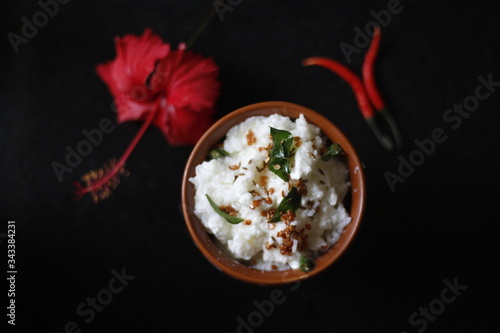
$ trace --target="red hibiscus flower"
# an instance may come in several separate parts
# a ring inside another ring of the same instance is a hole
[[[117,56],[115,60],[97,66],[97,72],[101,78],[107,85],[115,100],[117,111],[117,119],[119,123],[136,120],[146,120],[148,114],[155,113],[152,123],[160,129],[170,144],[175,145],[194,144],[208,127],[211,123],[211,118],[215,110],[214,105],[219,95],[220,84],[217,79],[218,73],[218,67],[214,61],[186,50],[182,44],[179,50],[171,51],[169,45],[165,43],[148,28],[142,36],[127,35],[115,40]]]
[[[146,29],[142,36],[128,35],[115,39],[116,57],[113,61],[98,65],[96,70],[101,79],[106,83],[115,101],[118,123],[140,120],[143,124],[125,152],[117,162],[112,161],[101,170],[88,172],[82,179],[86,186],[76,182],[76,192],[78,198],[87,193],[92,195],[95,202],[106,198],[119,183],[119,176],[124,173],[124,163],[149,125],[152,124],[158,127],[171,145],[186,145],[195,144],[208,127],[212,124],[212,117],[215,111],[215,103],[219,95],[220,85],[218,78],[219,67],[213,60],[186,50],[184,44],[179,45],[178,50],[172,51],[170,45],[163,42],[159,36],[153,34],[150,29]]]

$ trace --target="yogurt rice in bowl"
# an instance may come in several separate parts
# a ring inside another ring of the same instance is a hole
[[[364,178],[359,161],[351,145],[334,125],[320,115],[311,110],[294,104],[282,102],[267,102],[253,105],[236,111],[223,118],[205,133],[193,151],[187,165],[183,183],[183,209],[188,227],[196,243],[204,255],[214,264],[230,275],[241,280],[262,284],[274,284],[290,282],[316,274],[332,263],[345,249],[358,227],[364,208]],[[345,197],[350,197],[350,204],[344,205]]]

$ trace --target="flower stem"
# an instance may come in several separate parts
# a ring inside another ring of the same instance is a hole
[[[84,188],[78,181],[75,185],[76,187],[75,192],[77,200],[87,193],[91,193],[94,197],[94,201],[98,201],[109,196],[110,192],[109,188],[109,184],[121,174],[126,161],[152,121],[159,109],[158,107],[157,110],[150,113],[128,146],[123,154],[117,162],[113,164],[112,168],[104,173],[103,175],[94,180],[86,180],[87,184]],[[106,191],[108,195],[101,196],[97,195],[101,191]]]
[[[187,41],[186,44],[186,49],[190,49],[194,43],[203,31],[205,30],[212,20],[216,13],[215,7],[215,3],[214,3],[211,9],[206,15],[199,25],[198,25],[196,29],[191,35]],[[220,5],[225,1],[223,0],[218,4]]]

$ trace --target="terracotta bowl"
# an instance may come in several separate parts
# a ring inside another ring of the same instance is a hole
[[[188,160],[185,170],[182,183],[182,208],[186,224],[195,244],[209,261],[222,271],[232,277],[245,282],[262,285],[274,285],[291,283],[302,279],[309,278],[323,271],[335,262],[344,252],[352,241],[359,227],[365,208],[365,179],[362,165],[352,145],[339,129],[326,118],[316,112],[302,106],[286,102],[272,101],[254,104],[244,107],[230,113],[218,121],[203,135],[194,148]],[[346,208],[350,210],[351,221],[344,230],[343,234],[336,244],[325,253],[316,258],[316,266],[311,272],[305,273],[298,269],[279,271],[265,271],[257,270],[236,261],[224,253],[213,241],[200,221],[193,212],[195,188],[188,178],[194,177],[196,166],[206,160],[208,152],[224,137],[230,128],[252,116],[266,116],[276,113],[296,119],[302,113],[308,122],[318,126],[331,141],[339,143],[345,152],[351,185],[349,202]]]

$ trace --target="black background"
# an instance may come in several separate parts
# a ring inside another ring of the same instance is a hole
[[[1,168],[0,233],[7,233],[7,220],[16,220],[16,332],[64,332],[65,324],[73,320],[83,332],[238,332],[239,318],[256,326],[239,331],[272,332],[418,332],[477,332],[496,325],[499,298],[497,246],[498,202],[499,87],[455,129],[442,118],[446,110],[474,95],[479,75],[499,83],[500,22],[495,1],[401,1],[401,11],[384,26],[377,70],[378,84],[404,136],[404,149],[388,153],[378,144],[363,119],[348,84],[320,67],[302,68],[301,59],[317,54],[346,62],[340,43],[354,44],[356,26],[363,30],[374,17],[371,13],[387,9],[388,1],[243,1],[225,14],[222,22],[217,16],[194,45],[192,50],[215,59],[221,69],[222,88],[216,118],[250,103],[273,100],[294,102],[316,110],[330,119],[350,138],[366,168],[368,187],[367,210],[359,233],[351,247],[329,270],[297,286],[263,287],[239,282],[215,269],[192,243],[180,211],[180,185],[184,167],[192,147],[170,147],[158,129],[150,127],[126,164],[130,174],[109,199],[94,205],[88,196],[75,203],[71,191],[72,182],[112,157],[119,157],[141,124],[134,122],[117,125],[81,164],[59,182],[50,164],[54,161],[64,162],[66,145],[73,147],[84,138],[81,130],[97,128],[102,118],[115,120],[110,93],[95,72],[95,65],[115,58],[113,37],[129,33],[140,34],[147,26],[172,45],[185,41],[212,6],[212,1],[72,1],[59,7],[58,13],[15,53],[7,37],[8,32],[21,33],[23,15],[29,19],[42,8],[34,1],[2,3],[2,51],[0,128]],[[443,129],[447,139],[391,191],[383,173],[397,173],[401,157],[407,159],[418,148],[414,140],[428,139],[435,128]],[[135,278],[89,323],[74,310],[89,297],[95,297],[122,268]],[[455,281],[468,287],[426,327],[409,323],[409,316],[439,299],[446,283]],[[276,288],[284,295],[267,316],[258,315],[254,301],[267,303]],[[349,66],[359,73],[366,47],[353,56]],[[7,240],[2,238],[1,273],[6,273]],[[6,323],[7,298],[2,297],[2,324]],[[0,294],[6,296],[7,286],[4,281]]]

